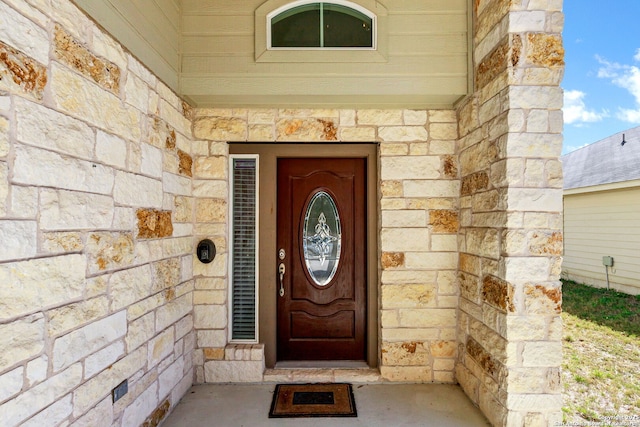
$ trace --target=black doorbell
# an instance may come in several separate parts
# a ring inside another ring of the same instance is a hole
[[[207,264],[213,261],[215,257],[216,253],[216,248],[214,243],[209,239],[204,239],[198,243],[197,250],[197,256],[200,262]]]

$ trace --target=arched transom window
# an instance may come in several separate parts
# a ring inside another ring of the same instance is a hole
[[[269,49],[376,49],[376,19],[375,15],[363,7],[348,1],[338,0],[323,2],[300,0],[288,4],[274,11],[267,15],[267,36]]]

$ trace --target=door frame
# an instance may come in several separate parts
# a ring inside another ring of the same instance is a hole
[[[259,158],[259,199],[259,249],[258,296],[259,300],[258,327],[259,341],[264,344],[265,362],[267,368],[273,368],[276,362],[277,336],[277,278],[275,269],[277,253],[276,234],[277,216],[277,159],[291,157],[326,158],[330,157],[361,158],[366,159],[367,223],[366,230],[368,246],[367,257],[366,363],[371,367],[377,367],[379,363],[378,341],[379,333],[378,327],[379,319],[378,287],[380,274],[379,259],[379,234],[378,230],[379,204],[378,164],[379,149],[377,143],[335,144],[307,143],[229,143],[229,154],[257,154]]]

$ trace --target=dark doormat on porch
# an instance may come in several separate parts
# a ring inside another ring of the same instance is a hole
[[[268,418],[319,417],[357,417],[356,407],[351,384],[341,383],[333,384],[277,384],[275,390]]]

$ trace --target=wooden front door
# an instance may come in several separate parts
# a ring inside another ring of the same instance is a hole
[[[366,355],[366,274],[367,270],[366,211],[366,159],[344,158],[278,159],[277,232],[277,253],[275,267],[277,271],[277,356],[278,360],[364,360]]]

